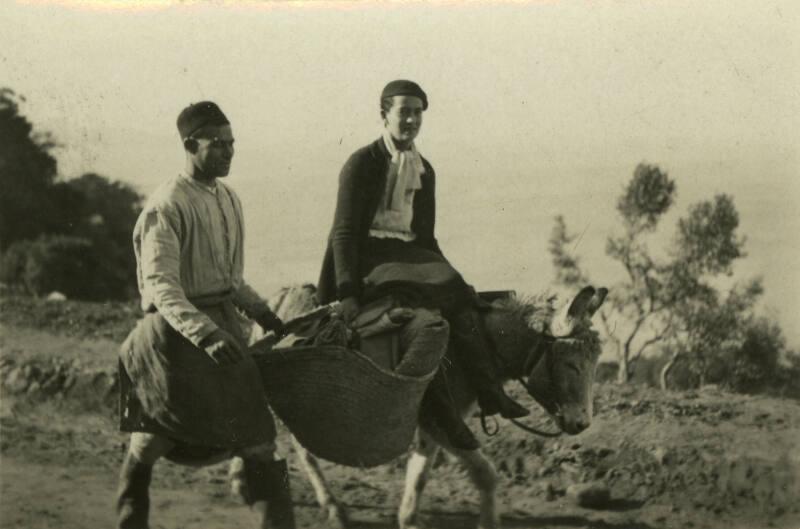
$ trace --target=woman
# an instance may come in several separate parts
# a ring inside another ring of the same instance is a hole
[[[335,216],[321,273],[318,292],[322,304],[340,299],[345,320],[350,321],[357,315],[361,304],[388,294],[401,298],[408,304],[440,309],[450,325],[452,351],[456,354],[478,394],[478,401],[484,414],[514,418],[527,415],[528,411],[507,396],[503,390],[476,312],[479,301],[473,290],[443,256],[434,234],[435,216],[435,173],[430,163],[418,154],[414,144],[429,102],[425,93],[414,81],[398,80],[388,83],[381,94],[381,115],[384,125],[383,137],[357,151],[349,158],[341,171]],[[445,374],[440,368],[425,397],[420,418],[423,424],[437,424],[447,435],[449,440],[456,448],[475,449],[478,443],[453,406],[445,382]]]

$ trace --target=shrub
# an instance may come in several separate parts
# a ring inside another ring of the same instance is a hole
[[[10,286],[20,286],[24,284],[24,273],[29,251],[32,244],[29,240],[15,241],[3,254],[0,260],[0,282]]]
[[[91,242],[86,239],[61,235],[49,236],[45,235],[40,237],[29,246],[22,279],[26,289],[33,295],[45,295],[53,291],[59,291],[70,297],[89,299],[98,299],[102,297],[95,287],[95,275],[97,263]]]

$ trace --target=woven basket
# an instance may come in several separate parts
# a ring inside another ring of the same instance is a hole
[[[259,351],[257,344],[252,351],[260,370],[271,407],[301,444],[317,456],[339,464],[358,467],[370,467],[386,463],[406,452],[412,440],[417,423],[419,406],[424,392],[435,371],[420,377],[404,376],[382,368],[358,351],[336,346],[319,346]]]

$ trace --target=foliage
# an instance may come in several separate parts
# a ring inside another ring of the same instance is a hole
[[[657,167],[644,164],[639,164],[635,169],[633,178],[629,183],[625,191],[618,201],[617,208],[627,226],[630,231],[636,231],[651,230],[655,228],[659,219],[670,207],[674,201],[675,183],[668,176]]]
[[[95,260],[94,291],[102,293],[102,297],[116,299],[131,297],[135,292],[135,261],[131,241],[131,234],[141,206],[141,197],[128,185],[118,182],[113,182],[96,174],[90,173],[67,181],[62,185],[81,198],[80,202],[71,207],[68,212],[75,217],[70,233],[90,241]]]
[[[96,262],[93,255],[91,242],[86,239],[59,235],[52,236],[43,235],[31,244],[28,251],[22,276],[22,280],[28,291],[35,295],[43,295],[53,291],[59,291],[70,297],[81,297],[96,298],[93,281],[96,270]]]
[[[561,284],[570,285],[580,285],[588,283],[580,268],[578,258],[570,254],[567,248],[577,237],[568,234],[565,222],[562,215],[555,217],[555,225],[552,232],[549,244],[549,250],[551,254],[557,275],[556,281]]]
[[[32,242],[27,240],[21,240],[13,243],[2,255],[0,262],[0,282],[9,285],[22,285],[26,263]]]
[[[785,339],[779,326],[764,318],[758,318],[751,322],[744,331],[742,344],[734,350],[732,355],[733,363],[727,366],[725,381],[735,391],[746,393],[755,393],[764,392],[780,375],[782,370],[781,359],[787,354]]]
[[[19,100],[12,91],[6,88],[0,88],[0,178],[0,187],[3,191],[0,195],[0,252],[16,240],[29,239],[52,228],[50,216],[49,191],[57,175],[57,163],[51,152],[55,144],[50,136],[34,133],[32,124],[23,116],[19,114]]]
[[[733,263],[745,255],[743,251],[744,240],[737,235],[739,217],[731,197],[723,194],[691,205],[686,216],[678,220],[676,235],[661,258],[647,246],[647,236],[656,231],[660,220],[674,202],[677,184],[656,166],[640,164],[617,202],[623,232],[609,236],[606,246],[606,254],[620,264],[625,272],[625,278],[611,288],[609,300],[600,313],[609,342],[616,353],[618,382],[627,382],[634,374],[652,381],[656,377],[664,388],[673,377],[698,386],[712,381],[739,391],[749,391],[761,386],[777,372],[775,360],[784,348],[779,327],[754,317],[754,306],[764,290],[759,279],[736,285],[725,294],[716,287],[716,279],[731,274]],[[568,232],[563,218],[557,217],[550,241],[550,250],[559,283],[570,285],[588,282],[577,257],[570,254],[568,246],[574,238]],[[638,373],[636,365],[646,351],[659,347],[663,355],[657,362],[647,362],[645,372]],[[660,367],[660,376],[654,377],[655,365]]]
[[[125,298],[135,293],[135,263],[130,238],[143,198],[131,187],[91,172],[70,180],[57,179],[57,163],[51,152],[55,144],[49,135],[34,134],[32,124],[19,113],[19,103],[25,99],[17,96],[9,89],[0,89],[0,137],[5,138],[0,147],[0,183],[5,191],[0,197],[0,280],[11,286],[22,286],[33,294],[43,294],[52,283],[61,285],[58,289],[66,294],[84,299]],[[63,284],[67,277],[72,277],[73,286]],[[54,274],[52,280],[42,277],[45,272]],[[74,259],[75,263],[66,263],[64,259]]]

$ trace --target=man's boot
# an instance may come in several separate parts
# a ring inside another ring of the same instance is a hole
[[[261,520],[261,529],[295,529],[295,523],[289,483],[289,475],[285,460],[265,462],[252,458],[244,458],[244,470],[248,494],[247,501],[253,511],[259,513]]]
[[[474,310],[468,308],[457,312],[449,319],[451,343],[455,355],[462,360],[461,364],[469,380],[473,384],[478,396],[478,403],[484,415],[490,416],[498,413],[505,418],[518,418],[526,416],[531,412],[509,397],[504,391],[495,360],[491,357],[490,343],[483,328],[483,324]]]
[[[127,453],[124,460],[120,475],[116,506],[117,514],[117,529],[148,529],[149,504],[149,489],[152,473],[152,465],[139,462],[133,455]]]
[[[427,427],[440,430],[445,434],[450,444],[455,448],[465,450],[477,450],[480,445],[458,411],[447,386],[445,377],[440,367],[429,385],[422,400],[419,418],[420,424],[423,428]]]

